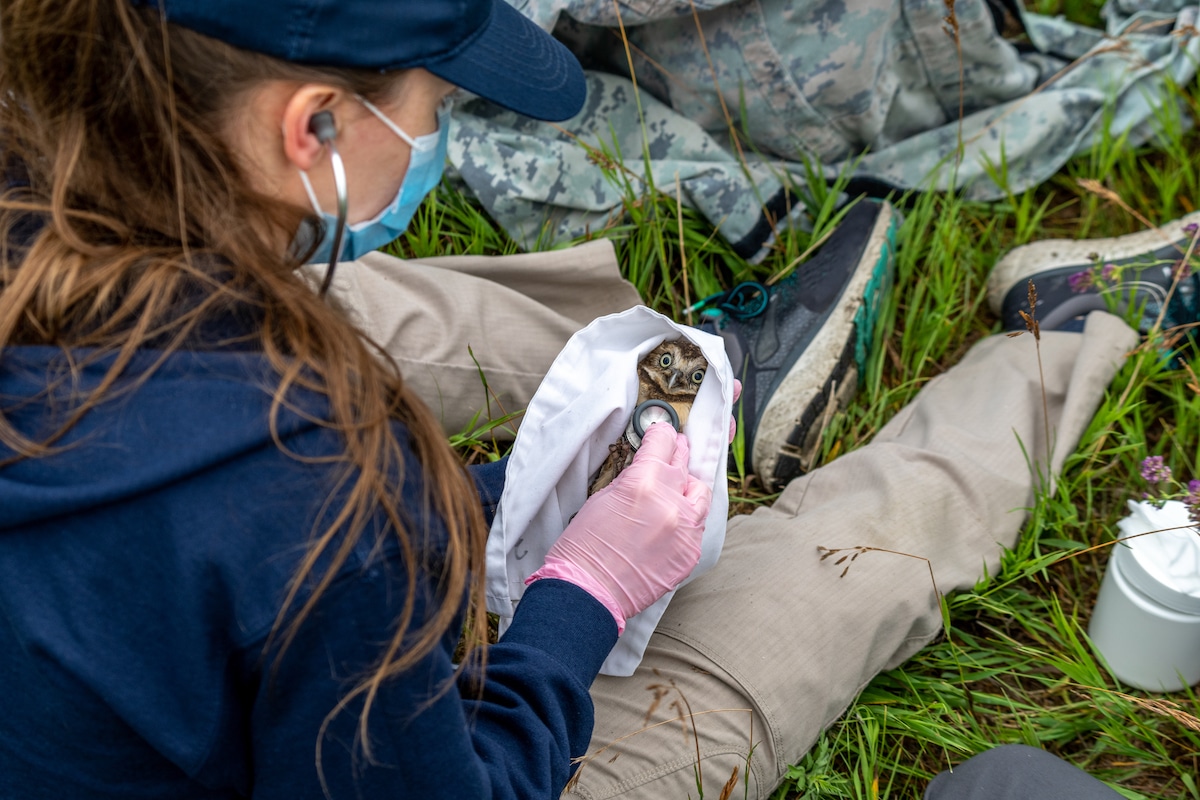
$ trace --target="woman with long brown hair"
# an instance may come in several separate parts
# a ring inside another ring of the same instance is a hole
[[[1059,470],[1136,335],[1113,316],[1090,314],[1081,334],[1042,329],[1036,361],[1030,339],[987,338],[928,386],[866,445],[786,485],[773,505],[733,518],[719,565],[675,594],[632,678],[596,675],[627,619],[681,583],[696,563],[709,492],[687,474],[688,442],[665,425],[650,427],[632,465],[579,510],[536,573],[500,643],[482,649],[485,527],[479,498],[428,406],[469,419],[475,410],[451,388],[445,352],[475,381],[471,337],[498,339],[518,408],[567,336],[597,314],[637,302],[620,282],[610,244],[599,241],[555,262],[527,255],[524,273],[502,259],[453,271],[371,252],[397,235],[440,175],[446,139],[445,95],[456,85],[537,119],[564,119],[584,103],[584,78],[570,54],[499,0],[0,0],[0,134],[6,189],[0,199],[0,680],[7,692],[0,724],[0,796],[19,798],[557,797],[584,751],[568,793],[583,798],[682,797],[700,791],[765,797],[874,674],[908,657],[941,630],[940,590],[973,585],[1015,540],[1038,477]],[[762,440],[764,407],[785,406],[770,449],[792,458],[849,375],[884,293],[897,222],[886,205],[858,204],[811,260],[773,290],[766,320],[722,327],[728,348],[753,355],[745,423]],[[1027,751],[1009,749],[933,784],[937,797],[962,795],[964,783],[1001,786],[996,774],[1040,775]],[[505,289],[503,318],[538,335],[535,364],[509,328],[486,324]],[[835,566],[828,552],[876,554]],[[466,653],[453,663],[465,627]]]
[[[709,491],[687,474],[687,441],[664,426],[653,427],[631,468],[581,510],[531,587],[509,632],[482,657],[485,529],[476,491],[432,416],[391,362],[299,275],[301,264],[371,251],[403,231],[416,205],[438,182],[445,153],[445,97],[457,84],[535,117],[562,120],[583,103],[583,74],[570,54],[500,0],[215,3],[211,0],[7,0],[0,7],[0,128],[8,188],[0,207],[0,610],[0,677],[17,693],[0,720],[0,770],[8,797],[395,797],[550,796],[558,792],[591,733],[590,684],[624,621],[685,579],[697,560]],[[466,666],[451,663],[466,618]]]

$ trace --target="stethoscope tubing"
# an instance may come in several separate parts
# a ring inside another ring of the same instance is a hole
[[[332,244],[330,261],[319,291],[320,296],[324,297],[331,285],[336,267],[339,260],[346,226],[348,211],[348,190],[346,174],[343,161],[333,140],[326,142],[330,150],[331,160],[337,198],[337,221]]]

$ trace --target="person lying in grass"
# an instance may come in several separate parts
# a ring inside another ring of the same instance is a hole
[[[939,590],[971,585],[1015,538],[1035,483],[1026,456],[1058,469],[1135,334],[1114,316],[1091,314],[1082,333],[1042,332],[1045,383],[1026,341],[995,337],[982,342],[861,449],[801,477],[793,476],[820,409],[845,397],[887,282],[896,220],[887,204],[860,205],[805,268],[773,290],[761,314],[714,316],[712,325],[744,368],[743,424],[757,460],[785,485],[774,505],[732,519],[721,563],[676,594],[633,678],[596,677],[626,620],[680,584],[695,567],[709,492],[687,472],[687,438],[653,425],[630,467],[579,511],[532,582],[506,635],[483,648],[486,527],[479,488],[492,498],[504,476],[494,470],[471,484],[432,409],[456,402],[436,349],[486,339],[510,362],[515,397],[528,400],[550,353],[596,314],[636,303],[603,242],[569,253],[408,264],[372,251],[399,233],[441,174],[447,95],[456,85],[536,118],[564,119],[584,103],[581,69],[566,51],[500,0],[260,1],[242,8],[205,0],[13,0],[0,8],[0,113],[6,171],[0,299],[0,673],[13,691],[0,722],[0,762],[8,797],[557,797],[680,797],[744,781],[746,795],[763,798],[872,675],[912,654],[940,630]],[[858,553],[848,574],[820,553]],[[459,666],[452,657],[465,622],[469,650]]]

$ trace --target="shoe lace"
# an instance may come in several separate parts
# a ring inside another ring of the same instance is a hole
[[[1145,297],[1140,328],[1145,332],[1153,327],[1161,315],[1161,330],[1166,331],[1178,330],[1180,336],[1167,355],[1171,361],[1187,358],[1179,347],[1190,343],[1194,348],[1200,340],[1200,274],[1190,270],[1176,281],[1173,289],[1150,280],[1126,280],[1103,292],[1120,291]]]
[[[1180,330],[1195,347],[1198,342],[1198,330],[1200,330],[1200,274],[1192,272],[1179,280],[1169,300],[1163,322],[1164,328],[1175,328]]]
[[[1115,303],[1117,312],[1124,315],[1131,306],[1139,311],[1140,317],[1138,328],[1143,333],[1147,333],[1156,321],[1168,298],[1168,289],[1151,280],[1127,279],[1110,285],[1098,287],[1098,295],[1110,297],[1109,303]]]
[[[756,281],[743,281],[728,290],[712,294],[698,301],[686,309],[687,313],[701,312],[701,316],[717,318],[724,314],[740,321],[744,321],[762,314],[767,307],[769,300],[769,290],[765,285]]]

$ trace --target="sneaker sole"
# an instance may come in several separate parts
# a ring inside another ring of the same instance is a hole
[[[1035,274],[1058,268],[1074,267],[1087,268],[1098,262],[1119,262],[1169,247],[1189,238],[1182,228],[1192,223],[1200,224],[1200,210],[1157,228],[1112,238],[1086,239],[1081,240],[1051,239],[1031,243],[1015,248],[998,261],[988,277],[988,304],[997,317],[1001,314],[1006,295],[1016,284]]]
[[[819,450],[822,430],[833,412],[847,408],[857,389],[859,359],[864,359],[874,319],[890,278],[889,269],[898,217],[890,204],[882,203],[857,269],[814,338],[774,391],[763,412],[754,435],[751,462],[761,482],[769,488],[778,486],[810,469]],[[828,376],[821,385],[813,385],[813,375]],[[786,442],[782,447],[770,448],[761,442]],[[859,337],[859,327],[867,328]]]

